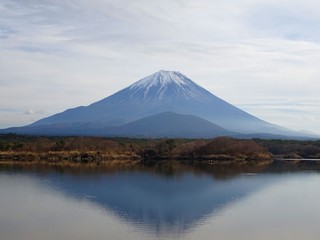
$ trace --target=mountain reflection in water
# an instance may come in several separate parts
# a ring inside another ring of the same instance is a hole
[[[91,202],[98,204],[122,218],[135,224],[146,227],[150,230],[158,232],[163,229],[166,231],[184,231],[190,228],[209,215],[215,214],[220,208],[229,203],[245,196],[263,187],[269,183],[269,178],[261,178],[256,181],[252,181],[247,177],[240,177],[229,180],[221,181],[205,175],[199,176],[191,174],[185,174],[175,177],[164,177],[143,173],[124,172],[109,176],[109,175],[90,178],[63,176],[50,175],[49,178],[53,182],[58,185],[60,189],[77,198],[89,198]]]
[[[162,231],[174,231],[183,232],[194,226],[208,216],[213,215],[226,205],[260,189],[275,180],[262,176],[254,181],[248,176],[238,176],[233,178],[221,180],[207,174],[199,172],[195,174],[192,172],[181,172],[177,175],[174,174],[168,175],[168,172],[157,172],[157,174],[145,171],[130,171],[126,170],[115,173],[97,173],[91,172],[87,175],[84,169],[79,169],[80,171],[73,169],[73,174],[47,170],[45,175],[35,172],[31,175],[41,178],[56,188],[68,195],[78,199],[85,198],[122,218],[136,225],[145,227],[150,231],[158,233]]]
[[[31,167],[27,168],[14,166],[0,168],[0,175],[15,176],[21,174],[25,177],[36,179],[38,183],[61,193],[69,198],[87,201],[97,206],[107,214],[111,214],[119,219],[152,234],[159,236],[165,234],[182,235],[187,233],[203,223],[209,218],[216,218],[222,210],[235,203],[282,180],[284,175],[272,173],[273,170],[284,171],[284,167],[278,165],[272,167],[268,166],[261,169],[254,168],[251,174],[243,174],[241,170],[222,174],[224,170],[214,167],[211,173],[209,168],[204,172],[198,169],[193,171],[192,168],[182,167],[182,169],[176,169],[167,168],[163,171],[156,171],[152,168],[145,168],[136,170],[108,171],[91,168],[49,168],[45,166]],[[267,171],[263,174],[255,174],[255,172]]]

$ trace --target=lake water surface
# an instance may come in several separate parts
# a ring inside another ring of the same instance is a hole
[[[69,169],[40,166],[25,167],[19,166],[0,166],[0,240],[64,240],[141,239],[221,239],[225,240],[288,239],[292,240],[299,239],[318,240],[320,236],[320,173],[311,169],[302,169],[286,170],[277,163],[277,166],[270,166],[257,170],[204,167],[193,170],[187,167],[162,169],[146,168],[105,171],[100,169],[73,168]]]

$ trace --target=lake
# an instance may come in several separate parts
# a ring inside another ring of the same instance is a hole
[[[320,235],[320,174],[318,165],[314,163],[300,165],[277,162],[271,165],[254,167],[238,166],[200,166],[194,167],[176,164],[172,166],[141,166],[137,168],[117,168],[107,169],[99,167],[64,167],[41,165],[0,165],[0,240],[67,240],[138,239],[218,239],[229,240],[299,239],[318,240]]]

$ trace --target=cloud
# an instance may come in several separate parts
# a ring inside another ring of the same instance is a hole
[[[35,114],[35,111],[31,109],[28,109],[23,113],[27,115],[31,115]]]
[[[0,127],[32,122],[35,117],[41,118],[78,105],[86,105],[105,97],[141,78],[161,69],[176,70],[180,71],[218,96],[267,120],[297,129],[308,129],[320,132],[320,128],[315,123],[314,119],[320,120],[319,109],[306,105],[300,106],[301,102],[315,102],[319,100],[320,48],[318,27],[320,20],[319,13],[320,3],[309,0],[244,0],[230,1],[188,0],[138,1],[118,0],[73,0],[67,1],[41,0],[0,0],[0,108],[17,109],[8,117],[2,117]],[[25,107],[44,110],[32,115],[25,115]],[[296,120],[282,122],[281,118],[291,118]],[[271,107],[262,102],[273,102]]]
[[[320,4],[315,1],[292,1],[294,2],[282,1],[275,2],[271,1],[255,6],[254,11],[251,12],[248,17],[248,23],[253,29],[255,31],[262,36],[269,36],[282,37],[295,40],[301,40],[320,41],[320,35],[316,27],[320,20],[319,13],[314,10],[319,8]]]
[[[23,114],[28,115],[37,115],[45,113],[44,112],[40,110],[35,110],[30,108],[26,108],[26,109]]]

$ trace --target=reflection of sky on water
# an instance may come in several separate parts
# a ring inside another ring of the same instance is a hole
[[[221,212],[218,217],[211,218],[208,222],[200,226],[187,236],[191,239],[211,239],[207,236],[214,236],[214,239],[232,240],[236,239],[241,240],[258,240],[282,239],[299,240],[303,239],[314,240],[318,240],[320,235],[319,225],[320,223],[320,191],[319,187],[320,181],[320,175],[310,172],[287,174],[280,176],[275,175],[269,177],[281,178],[281,180],[274,183],[235,203],[230,205]]]
[[[44,184],[40,179],[23,175],[10,175],[0,174],[0,207],[0,239],[9,240],[57,240],[66,239],[71,240],[126,239],[129,234],[135,239],[143,239],[143,235],[133,229],[129,226],[124,224],[117,218],[107,213],[104,208],[92,203],[85,199],[79,199],[69,196],[46,183]]]
[[[225,239],[233,239],[246,233],[246,231],[258,233],[268,228],[261,228],[256,213],[260,213],[263,218],[262,224],[276,228],[275,222],[281,227],[285,222],[274,221],[272,217],[285,209],[287,215],[290,211],[290,202],[283,207],[283,201],[288,201],[285,194],[296,199],[298,194],[294,186],[305,187],[304,191],[310,190],[312,181],[320,182],[318,175],[309,173],[299,174],[275,174],[241,175],[232,179],[218,180],[208,175],[196,175],[190,172],[178,176],[166,177],[145,172],[122,172],[114,174],[76,175],[51,172],[44,176],[36,173],[31,174],[0,172],[0,239],[12,239],[9,234],[14,232],[14,239],[40,239],[49,236],[53,239],[127,239],[129,234],[131,239],[148,239],[152,238],[165,239],[179,238],[202,239],[210,239],[215,236]],[[292,205],[304,204],[304,199],[291,201]],[[311,193],[311,197],[320,196],[319,192]],[[256,230],[247,227],[254,226]],[[294,225],[291,220],[286,220]],[[261,205],[263,201],[267,202]]]

